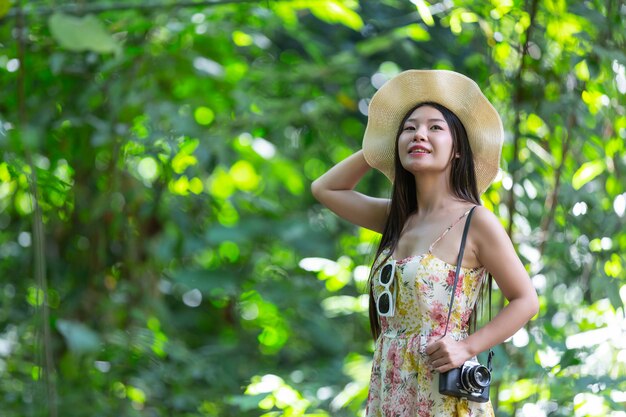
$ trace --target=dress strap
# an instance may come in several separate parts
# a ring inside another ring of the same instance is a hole
[[[474,206],[468,210],[461,216],[452,224],[447,228],[444,231],[430,246],[428,251],[430,255],[431,253],[432,255],[432,250],[435,245],[455,226],[464,218],[466,217],[475,206]]]

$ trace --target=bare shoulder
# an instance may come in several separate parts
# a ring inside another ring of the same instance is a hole
[[[474,212],[472,222],[472,226],[474,226],[476,230],[480,231],[482,235],[482,233],[487,233],[491,232],[496,233],[501,232],[505,232],[503,227],[498,218],[495,214],[488,209],[483,206],[477,206]]]
[[[478,257],[481,258],[480,253],[482,248],[494,246],[492,244],[502,244],[508,241],[510,242],[509,237],[497,216],[490,211],[489,209],[479,205],[474,211],[474,215],[470,230],[470,237],[472,241]]]
[[[487,208],[480,206],[475,209],[470,234],[477,257],[483,261],[487,261],[485,254],[487,253],[494,254],[504,250],[509,251],[513,248],[509,237],[497,216]]]

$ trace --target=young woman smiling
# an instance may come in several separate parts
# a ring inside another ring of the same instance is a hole
[[[409,70],[398,75],[381,87],[370,102],[367,128],[361,150],[334,166],[312,184],[312,192],[321,203],[346,220],[382,234],[370,277],[370,323],[376,343],[366,415],[370,417],[403,417],[494,416],[490,401],[478,402],[471,394],[455,396],[440,393],[437,375],[459,368],[478,354],[508,339],[538,312],[538,300],[527,273],[508,236],[495,215],[480,205],[480,197],[497,175],[504,134],[499,115],[472,80],[456,72],[436,70]],[[489,275],[493,276],[508,303],[493,319],[470,335],[470,323],[481,289]],[[353,189],[372,166],[388,177],[392,184],[391,199],[376,198],[357,192]],[[465,224],[470,219],[460,265],[456,265]],[[453,290],[455,297],[448,320],[448,309]],[[453,286],[458,271],[458,285]]]

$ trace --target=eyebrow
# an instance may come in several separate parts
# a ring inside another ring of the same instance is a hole
[[[446,123],[445,120],[436,118],[430,118],[432,119],[428,119],[427,122],[441,122]],[[409,120],[408,118],[406,122],[414,122],[418,120],[419,119],[414,118],[410,118]]]

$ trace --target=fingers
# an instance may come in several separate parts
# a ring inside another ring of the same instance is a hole
[[[429,357],[429,366],[432,371],[443,373],[459,366],[463,363],[463,353],[458,351],[458,343],[453,340],[446,338],[444,338],[431,343],[427,346],[425,351]]]
[[[461,365],[456,365],[454,362],[449,360],[445,358],[441,359],[440,359],[433,361],[431,361],[430,365],[431,371],[434,371],[439,373],[443,373],[458,367]]]
[[[439,341],[435,341],[437,342],[432,342],[427,345],[425,351],[426,354],[431,355],[439,349],[441,345],[441,342]]]
[[[440,373],[444,373],[451,370],[455,368],[455,367],[450,365],[447,365],[440,367],[432,369],[436,372]]]
[[[427,345],[425,350],[426,354],[431,355],[438,350],[443,346],[445,347],[445,343],[449,340],[449,336],[444,336],[446,337],[435,339],[434,341],[430,341]]]
[[[429,366],[432,370],[439,372],[445,372],[456,367],[454,362],[449,355],[440,355],[437,357],[430,357]]]

